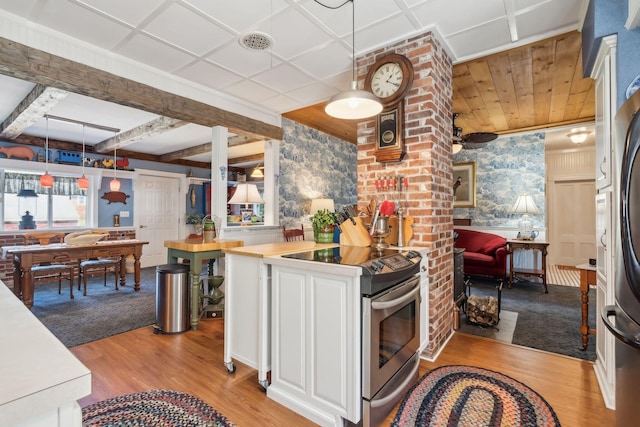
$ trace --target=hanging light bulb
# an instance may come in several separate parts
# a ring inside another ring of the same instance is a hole
[[[85,125],[83,125],[82,130],[83,131],[82,138],[82,156],[81,160],[82,164],[82,175],[77,181],[78,187],[85,190],[88,189],[89,185],[89,181],[85,176],[84,172],[85,154]]]
[[[44,188],[50,188],[53,186],[54,178],[48,174],[48,142],[49,132],[48,130],[49,118],[50,117],[46,116],[46,127],[45,150],[45,174],[40,177],[40,185]]]
[[[113,164],[114,170],[114,177],[110,182],[110,190],[116,192],[120,191],[121,184],[117,177],[116,155],[117,150],[118,149],[114,149],[114,160]]]

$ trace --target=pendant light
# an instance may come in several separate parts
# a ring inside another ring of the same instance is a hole
[[[49,127],[49,118],[50,117],[46,116],[46,127],[45,150],[45,174],[40,177],[40,185],[44,188],[50,188],[53,186],[54,178],[48,174],[48,155],[49,147],[48,149]]]
[[[325,112],[331,116],[340,119],[361,119],[371,117],[378,114],[382,111],[383,107],[378,98],[370,92],[357,89],[356,72],[355,43],[355,7],[354,0],[350,0],[352,4],[352,77],[351,90],[338,94],[331,98],[329,102],[325,107]]]
[[[85,190],[88,189],[89,185],[89,181],[85,176],[84,172],[85,156],[85,125],[83,125],[82,128],[83,133],[82,134],[82,156],[81,160],[82,164],[82,175],[77,181],[78,187]]]
[[[114,160],[113,164],[114,170],[114,177],[110,182],[110,190],[116,192],[120,191],[121,184],[119,180],[117,178],[117,174],[116,155],[117,149],[114,149]]]

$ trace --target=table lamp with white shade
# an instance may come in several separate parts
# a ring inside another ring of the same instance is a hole
[[[326,209],[330,212],[334,212],[335,208],[333,199],[328,199],[324,198],[322,199],[312,199],[311,204],[310,210],[310,214],[313,215],[317,212]]]
[[[518,237],[522,239],[529,240],[532,238],[533,224],[529,218],[528,214],[539,214],[540,212],[534,201],[532,196],[527,194],[523,194],[518,196],[517,200],[511,208],[510,213],[518,213],[523,215],[518,224],[519,233]]]
[[[252,210],[249,208],[249,204],[263,204],[264,202],[260,195],[256,185],[254,184],[243,184],[238,184],[235,192],[227,204],[237,204],[244,205],[244,209],[241,209],[242,225],[251,225]]]

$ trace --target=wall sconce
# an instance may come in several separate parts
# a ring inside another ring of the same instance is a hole
[[[456,154],[460,152],[462,150],[463,146],[462,144],[455,142],[452,145],[452,154]]]
[[[253,178],[264,178],[263,167],[259,165],[260,166],[255,167],[251,173],[250,176]]]
[[[573,143],[578,144],[585,142],[590,132],[585,129],[587,128],[576,128],[571,130],[572,131],[568,134],[567,134]]]

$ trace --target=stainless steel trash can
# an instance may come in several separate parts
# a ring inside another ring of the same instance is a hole
[[[156,324],[154,328],[154,333],[162,333],[171,334],[184,332],[188,330],[190,326],[189,295],[189,265],[179,264],[168,264],[156,266]]]

